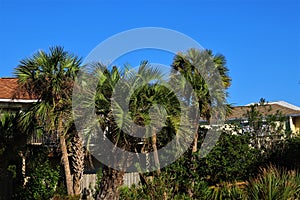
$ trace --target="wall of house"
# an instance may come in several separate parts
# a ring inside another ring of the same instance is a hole
[[[293,117],[294,132],[298,134],[300,134],[300,116],[296,116],[298,117]]]
[[[29,108],[31,104],[29,103],[23,103],[15,102],[11,102],[7,101],[9,102],[0,102],[0,114],[4,112],[10,112],[15,113],[20,111],[21,110],[25,110]]]

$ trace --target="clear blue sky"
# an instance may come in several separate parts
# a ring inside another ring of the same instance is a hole
[[[59,45],[83,58],[97,45],[102,41],[115,34],[129,29],[148,26],[169,28],[183,33],[193,38],[204,47],[212,50],[216,53],[222,53],[227,58],[230,75],[233,80],[229,93],[230,97],[227,101],[236,105],[241,105],[257,101],[262,97],[269,101],[283,100],[296,105],[300,107],[300,0],[196,0],[174,1],[164,0],[116,1],[88,0],[84,1],[70,0],[0,0],[0,22],[1,26],[0,39],[0,77],[13,76],[13,70],[18,64],[19,60],[29,56],[39,49],[47,50],[49,46]]]

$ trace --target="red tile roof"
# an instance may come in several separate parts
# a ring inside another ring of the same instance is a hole
[[[16,78],[0,78],[0,99],[19,99],[28,100],[32,100],[35,98],[31,98],[29,94],[25,92],[21,92],[17,94],[18,83],[18,79]]]

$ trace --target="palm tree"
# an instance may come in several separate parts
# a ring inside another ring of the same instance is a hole
[[[75,94],[78,89],[78,96],[73,97],[73,105],[78,106],[83,109],[75,109],[75,121],[79,121],[85,127],[81,127],[77,122],[77,129],[79,128],[83,134],[83,137],[87,145],[89,141],[86,141],[86,136],[88,137],[96,132],[98,135],[97,128],[99,125],[103,131],[104,129],[103,137],[110,139],[114,143],[121,143],[120,136],[120,132],[114,121],[111,110],[111,98],[115,84],[117,83],[120,77],[119,72],[115,66],[110,70],[105,66],[99,63],[94,63],[91,67],[87,67],[81,70],[80,78],[77,79],[77,83],[75,87]],[[122,185],[124,172],[119,171],[107,166],[103,166],[101,170],[102,172],[102,177],[98,187],[99,191],[97,195],[97,199],[118,199],[119,196],[118,187]],[[97,118],[92,120],[86,117],[85,112],[92,107],[95,111]],[[91,91],[91,85],[96,85],[96,91]],[[86,149],[90,151],[88,144]],[[85,75],[87,75],[88,79],[85,79]],[[104,150],[106,148],[100,147]]]
[[[208,122],[212,118],[213,121],[219,118],[224,119],[226,112],[222,105],[226,102],[226,97],[227,93],[224,91],[230,86],[231,80],[228,74],[228,70],[226,66],[226,61],[224,55],[214,55],[211,50],[204,50],[190,49],[185,53],[178,53],[174,58],[172,66],[173,70],[172,71],[174,77],[183,76],[182,82],[183,93],[182,95],[186,97],[187,105],[194,101],[198,102],[199,110],[198,116],[196,118],[206,119]],[[199,123],[197,120],[195,125],[197,128],[195,134],[191,152],[194,153],[198,151],[198,136]],[[208,139],[203,141],[204,153],[208,149],[212,149],[211,141],[214,145],[209,136]],[[184,88],[190,84],[192,91],[188,90]],[[191,155],[191,163],[195,162],[195,157]],[[191,99],[191,93],[195,93],[195,98]],[[191,198],[193,195],[192,191],[188,191]],[[196,168],[192,164],[191,169]],[[191,184],[195,184],[193,180]],[[195,169],[193,173],[196,173]]]
[[[38,99],[38,102],[34,104],[25,115],[22,120],[23,125],[25,125],[33,119],[36,119],[40,126],[42,126],[46,134],[59,134],[60,146],[66,181],[67,191],[68,195],[73,195],[74,193],[67,148],[66,139],[67,138],[66,134],[68,129],[67,125],[71,123],[72,120],[71,115],[71,96],[73,87],[73,83],[77,72],[78,72],[81,60],[77,57],[67,52],[61,47],[51,47],[49,54],[41,50],[36,53],[31,57],[21,60],[19,66],[15,69],[15,73],[19,81],[19,88]]]
[[[211,106],[212,102],[216,103],[220,105],[226,103],[225,99],[227,95],[226,90],[231,84],[231,79],[228,75],[228,69],[226,66],[226,61],[224,56],[220,54],[214,55],[211,50],[204,50],[190,49],[185,53],[178,53],[174,58],[172,66],[173,70],[174,76],[178,76],[178,71],[180,76],[183,76],[193,89],[193,91],[196,95],[196,99],[193,99],[198,102],[199,106],[200,113],[200,117],[209,121],[212,115],[214,114]],[[198,133],[196,133],[193,144],[192,152],[197,152]],[[220,86],[218,81],[213,81],[219,78],[222,84]],[[206,81],[210,81],[210,91],[206,82]],[[189,92],[188,94],[182,94],[185,95],[189,98],[191,96]],[[183,87],[187,84],[184,82]],[[224,115],[227,113],[222,113],[220,114]]]
[[[143,126],[148,125],[146,131],[146,132],[150,133],[150,140],[145,139],[143,146],[143,152],[153,152],[153,157],[157,173],[160,174],[160,162],[158,152],[159,147],[162,147],[167,144],[168,140],[167,138],[172,138],[172,136],[176,135],[176,130],[171,128],[166,131],[168,132],[164,131],[167,127],[171,127],[179,121],[180,115],[180,106],[176,96],[170,89],[158,83],[150,83],[144,84],[144,86],[135,91],[130,100],[130,106],[131,116],[134,122],[139,125]],[[159,74],[156,75],[159,77]]]

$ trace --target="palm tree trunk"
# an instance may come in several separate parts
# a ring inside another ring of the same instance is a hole
[[[197,144],[198,144],[199,133],[197,132],[199,132],[199,128],[198,119],[195,123],[195,124],[197,127],[193,142],[192,150],[191,161],[191,169],[192,169],[194,174],[196,174],[196,170],[195,161],[196,163],[195,155],[192,154],[196,152],[197,152],[198,148]],[[190,198],[193,198],[193,194],[194,195],[192,190],[190,189],[193,188],[194,188],[195,182],[194,177],[191,183],[191,187],[188,190],[188,194]],[[197,120],[198,118],[198,113],[196,118]]]
[[[74,172],[73,181],[74,193],[77,197],[78,196],[81,194],[81,182],[83,177],[84,165],[84,158],[83,143],[81,138],[77,135],[73,137],[72,144],[72,148],[73,152],[72,159],[72,168]]]
[[[123,180],[124,172],[123,172],[104,166],[103,169],[103,176],[101,180],[99,193],[98,194],[96,199],[99,200],[118,200],[120,196],[119,189],[119,187],[123,185]]]
[[[193,139],[192,153],[193,153],[197,152],[197,148],[198,138],[198,133],[195,133],[194,140]]]
[[[199,137],[199,125],[200,127],[198,119],[199,117],[199,113],[196,113],[196,119],[195,117],[196,121],[194,123],[195,126],[197,127],[196,130],[193,142],[192,150],[192,154],[193,153],[197,152],[198,148],[197,146]],[[208,118],[207,120],[209,120]]]
[[[153,128],[153,132],[154,131],[152,136],[151,137],[152,146],[153,150],[154,156],[155,167],[157,168],[157,172],[159,175],[161,171],[160,170],[160,164],[157,148],[157,139],[155,131],[155,128]]]
[[[65,137],[61,132],[60,137],[60,144],[62,156],[62,161],[64,166],[65,176],[66,180],[67,194],[72,196],[74,194],[73,189],[73,185],[71,173],[70,168],[68,157],[68,154],[66,145],[65,141]]]

